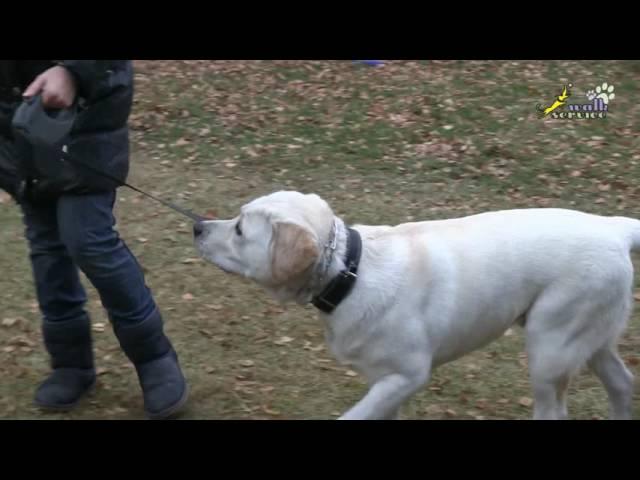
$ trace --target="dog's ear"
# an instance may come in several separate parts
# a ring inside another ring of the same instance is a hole
[[[283,284],[303,273],[315,263],[319,255],[319,251],[314,237],[310,231],[298,225],[291,223],[279,222],[274,225],[274,230],[272,248],[272,271],[273,279],[276,283]]]

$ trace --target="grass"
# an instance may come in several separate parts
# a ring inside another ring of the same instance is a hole
[[[493,209],[542,206],[576,208],[596,213],[639,216],[640,136],[635,123],[640,116],[640,64],[636,62],[479,62],[432,61],[392,62],[377,70],[344,62],[266,61],[136,61],[136,100],[132,117],[132,183],[199,211],[230,217],[247,200],[283,187],[321,194],[347,222],[382,224],[465,215]],[[147,279],[166,317],[166,328],[179,353],[193,391],[185,419],[333,419],[359,399],[367,389],[361,378],[336,363],[325,349],[323,328],[312,307],[277,306],[252,284],[227,275],[195,258],[188,223],[171,211],[123,188],[117,205],[118,229],[145,268]],[[141,419],[142,405],[135,373],[119,349],[94,290],[88,285],[99,376],[98,391],[71,414],[43,414],[31,406],[33,391],[48,369],[39,331],[39,320],[19,211],[5,199],[0,206],[1,240],[0,321],[0,346],[0,418]],[[429,386],[405,407],[403,419],[527,419],[531,416],[530,393],[521,331],[515,328],[494,344],[437,370]],[[541,120],[536,117],[535,104],[548,104],[568,82],[573,82],[575,99],[604,81],[615,85],[616,96],[607,119],[583,121]],[[569,400],[570,416],[579,419],[604,418],[607,411],[605,392],[590,372],[581,373],[572,385]],[[634,374],[640,374],[640,318],[635,314],[619,348]]]

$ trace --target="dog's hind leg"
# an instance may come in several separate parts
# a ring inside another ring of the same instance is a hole
[[[603,339],[609,337],[616,326],[611,319],[611,312],[616,309],[615,295],[604,296],[588,291],[577,291],[573,288],[563,288],[563,285],[557,285],[542,294],[533,306],[527,316],[526,327],[526,341],[529,360],[529,371],[534,394],[534,419],[567,419],[566,394],[571,377],[593,356],[595,351],[602,345]]]
[[[568,380],[587,363],[603,382],[609,395],[612,416],[616,418],[629,418],[631,409],[632,378],[613,348],[626,323],[630,309],[629,286],[631,282],[631,268],[626,264],[621,267],[614,265],[594,270],[592,275],[581,279],[569,278],[552,286],[542,293],[529,312],[526,323],[527,345],[531,378],[535,394],[534,418],[565,418],[566,406],[564,394]]]
[[[609,419],[632,419],[633,379],[633,375],[626,367],[616,351],[615,346],[608,346],[598,351],[589,361],[588,364],[592,371],[596,374],[603,384],[607,392],[609,401]]]

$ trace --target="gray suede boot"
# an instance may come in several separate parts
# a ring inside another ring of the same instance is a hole
[[[158,310],[142,322],[132,326],[114,325],[114,331],[125,354],[134,364],[143,393],[145,412],[150,419],[164,419],[176,414],[186,403],[188,396],[188,386],[179,364],[178,357],[169,340],[163,332],[163,320]]]
[[[94,367],[90,321],[87,315],[79,318],[63,322],[43,322],[42,329],[45,346],[50,355],[52,371],[50,375],[38,388],[35,395],[35,402],[40,408],[62,411],[70,410],[77,404],[82,397],[94,387],[96,380],[96,373]]]

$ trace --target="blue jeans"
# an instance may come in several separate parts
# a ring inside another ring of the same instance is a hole
[[[72,321],[86,315],[84,308],[87,298],[79,277],[78,269],[84,273],[98,292],[111,322],[115,325],[129,326],[147,319],[156,309],[155,301],[145,281],[142,269],[135,258],[114,228],[116,222],[113,213],[116,191],[87,195],[63,195],[50,204],[42,205],[23,204],[24,220],[30,251],[30,257],[39,305],[46,322]]]

